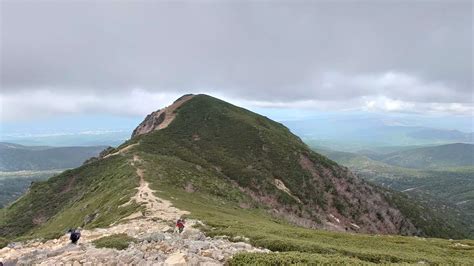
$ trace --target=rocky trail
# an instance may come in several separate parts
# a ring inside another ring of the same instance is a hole
[[[134,154],[131,164],[136,168],[136,172],[140,180],[140,184],[135,195],[127,204],[135,201],[145,207],[145,211],[140,211],[129,216],[107,228],[98,228],[90,230],[82,230],[82,236],[77,245],[71,244],[69,240],[69,235],[65,235],[58,239],[50,240],[43,243],[39,240],[32,240],[21,243],[11,243],[6,247],[0,250],[0,261],[7,265],[149,265],[221,265],[235,254],[241,252],[270,252],[267,250],[256,248],[245,242],[232,242],[225,237],[219,238],[206,237],[201,231],[192,226],[202,223],[196,220],[187,220],[185,230],[179,235],[174,229],[174,222],[183,215],[189,213],[172,206],[171,202],[156,197],[144,178],[143,170],[139,168],[140,158]],[[125,234],[136,239],[126,250],[120,250],[105,248],[96,248],[92,242],[103,237],[117,234]]]
[[[136,169],[136,173],[140,179],[138,190],[135,196],[131,198],[129,202],[123,205],[124,207],[134,201],[145,206],[145,213],[139,212],[133,214],[125,219],[137,218],[143,216],[148,219],[156,218],[167,221],[175,221],[184,215],[190,212],[180,210],[172,206],[171,202],[158,198],[154,195],[154,191],[149,187],[149,183],[145,181],[144,177],[144,173],[142,169],[136,165],[141,162],[140,158],[135,154],[131,163]]]

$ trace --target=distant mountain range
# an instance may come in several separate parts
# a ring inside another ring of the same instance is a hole
[[[424,128],[407,133],[408,136],[415,139],[426,140],[442,141],[457,142],[474,142],[474,133],[472,132],[468,133],[462,132],[458,130],[444,130],[436,129]]]
[[[398,146],[431,145],[436,145],[454,143],[474,143],[474,133],[470,132],[462,132],[458,130],[453,130],[432,128],[417,126],[402,125],[387,122],[382,119],[361,117],[338,118],[328,119],[315,119],[291,121],[285,121],[284,124],[290,128],[293,132],[302,137],[303,140],[313,146],[324,146],[331,149],[352,152],[369,147]]]
[[[96,156],[107,147],[103,146],[79,147],[60,147],[38,146],[26,146],[10,143],[0,142],[0,171],[13,171],[32,170],[36,171],[41,170],[64,169],[80,166],[84,161],[91,157]]]
[[[386,163],[393,165],[409,168],[427,169],[465,166],[474,166],[474,144],[454,143],[456,144],[449,144],[437,146],[416,148],[414,149],[406,150],[380,155],[369,154],[368,156]]]
[[[125,130],[107,130],[105,131],[88,131],[72,133],[63,132],[35,134],[6,134],[0,137],[0,142],[13,143],[30,146],[55,146],[59,147],[70,146],[118,146],[130,137],[131,131]]]

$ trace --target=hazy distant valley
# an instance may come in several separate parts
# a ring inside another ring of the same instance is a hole
[[[36,181],[45,180],[54,175],[60,173],[64,170],[80,166],[84,161],[91,157],[97,156],[106,146],[77,147],[26,146],[12,143],[0,142],[0,207],[2,207],[18,198],[27,190],[31,183]]]
[[[284,121],[283,123],[312,147],[340,151],[357,152],[366,149],[375,152],[385,153],[424,146],[430,146],[455,143],[474,143],[474,137],[471,118],[453,118],[452,123],[448,123],[444,119],[440,119],[425,117],[417,117],[395,116],[375,114],[339,114],[327,113],[314,117],[310,117],[305,119]]]

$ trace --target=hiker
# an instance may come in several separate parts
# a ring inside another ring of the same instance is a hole
[[[77,244],[78,240],[79,240],[81,235],[80,230],[80,228],[76,228],[78,229],[70,229],[69,228],[68,233],[70,233],[70,239],[72,244]]]
[[[178,228],[178,232],[181,233],[182,233],[182,230],[183,232],[185,222],[184,219],[178,219],[176,223],[176,227]]]

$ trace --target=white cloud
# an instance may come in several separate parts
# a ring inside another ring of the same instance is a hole
[[[0,94],[1,115],[0,120],[4,121],[23,120],[28,120],[40,117],[46,117],[64,114],[78,114],[82,113],[130,115],[143,115],[162,107],[168,105],[180,95],[171,93],[162,93],[150,92],[140,89],[133,89],[126,93],[122,92],[115,94],[98,94],[93,92],[83,93],[74,92],[72,93],[58,92],[51,89],[40,89],[8,94]]]
[[[382,73],[373,73],[358,75],[346,75],[336,72],[327,72],[312,81],[313,90],[303,99],[296,99],[290,98],[285,101],[273,99],[265,100],[251,100],[233,95],[226,91],[208,90],[190,91],[194,93],[206,93],[244,107],[302,109],[311,109],[327,111],[350,111],[359,110],[364,111],[439,114],[472,115],[474,110],[472,98],[456,91],[443,84],[428,82],[409,74],[393,71]],[[6,93],[0,93],[0,101],[1,107],[0,120],[5,121],[21,119],[25,120],[62,114],[92,113],[143,116],[169,104],[183,93],[164,91],[160,92],[139,88],[133,88],[127,91],[120,90],[115,93],[108,92],[102,93],[91,90],[73,90],[69,92],[52,88],[42,88]],[[454,102],[445,101],[445,99],[460,99]]]
[[[246,107],[319,109],[324,110],[366,110],[390,112],[436,112],[450,114],[471,114],[473,101],[472,66],[472,5],[469,1],[429,3],[425,1],[401,5],[396,1],[375,1],[326,3],[317,1],[303,5],[293,4],[288,1],[269,2],[259,1],[232,3],[223,0],[205,4],[187,2],[149,1],[105,1],[92,5],[87,1],[60,3],[56,1],[15,1],[3,0],[1,9],[0,72],[0,120],[28,119],[74,113],[143,115],[169,103],[181,94],[189,92],[205,92]]]
[[[472,92],[461,91],[452,86],[440,82],[426,81],[414,75],[397,71],[392,71],[373,73],[353,74],[349,74],[333,71],[315,75],[312,79],[310,83],[313,89],[307,96],[322,100],[349,100],[362,97],[375,96],[385,97],[402,101],[423,102],[472,102]]]
[[[383,97],[377,97],[373,98],[371,96],[369,100],[365,100],[365,102],[361,108],[362,110],[369,111],[375,111],[398,112],[416,112],[416,105],[411,102],[405,102],[400,100],[396,100],[392,99],[382,96]]]
[[[429,114],[440,114],[457,115],[461,115],[474,116],[474,103],[433,103],[413,102],[396,100],[392,99],[383,96],[381,97],[366,97],[365,101],[361,107],[361,110],[365,111],[374,112],[391,112],[406,113]]]
[[[230,97],[262,101],[344,100],[370,95],[381,90],[388,91],[377,94],[404,101],[445,102],[463,102],[472,89],[472,5],[468,0],[454,3],[446,1],[417,1],[408,5],[392,1],[337,1],[331,4],[324,1],[310,1],[303,5],[282,1],[240,1],[234,4],[227,1],[211,1],[207,4],[177,1],[105,1],[92,5],[87,1],[13,1],[3,0],[1,11],[0,85],[3,92],[14,93],[19,90],[35,90],[39,87],[55,85],[55,90],[80,94],[83,88],[100,93],[126,93],[134,86],[158,93],[173,92],[205,87],[218,89]]]

